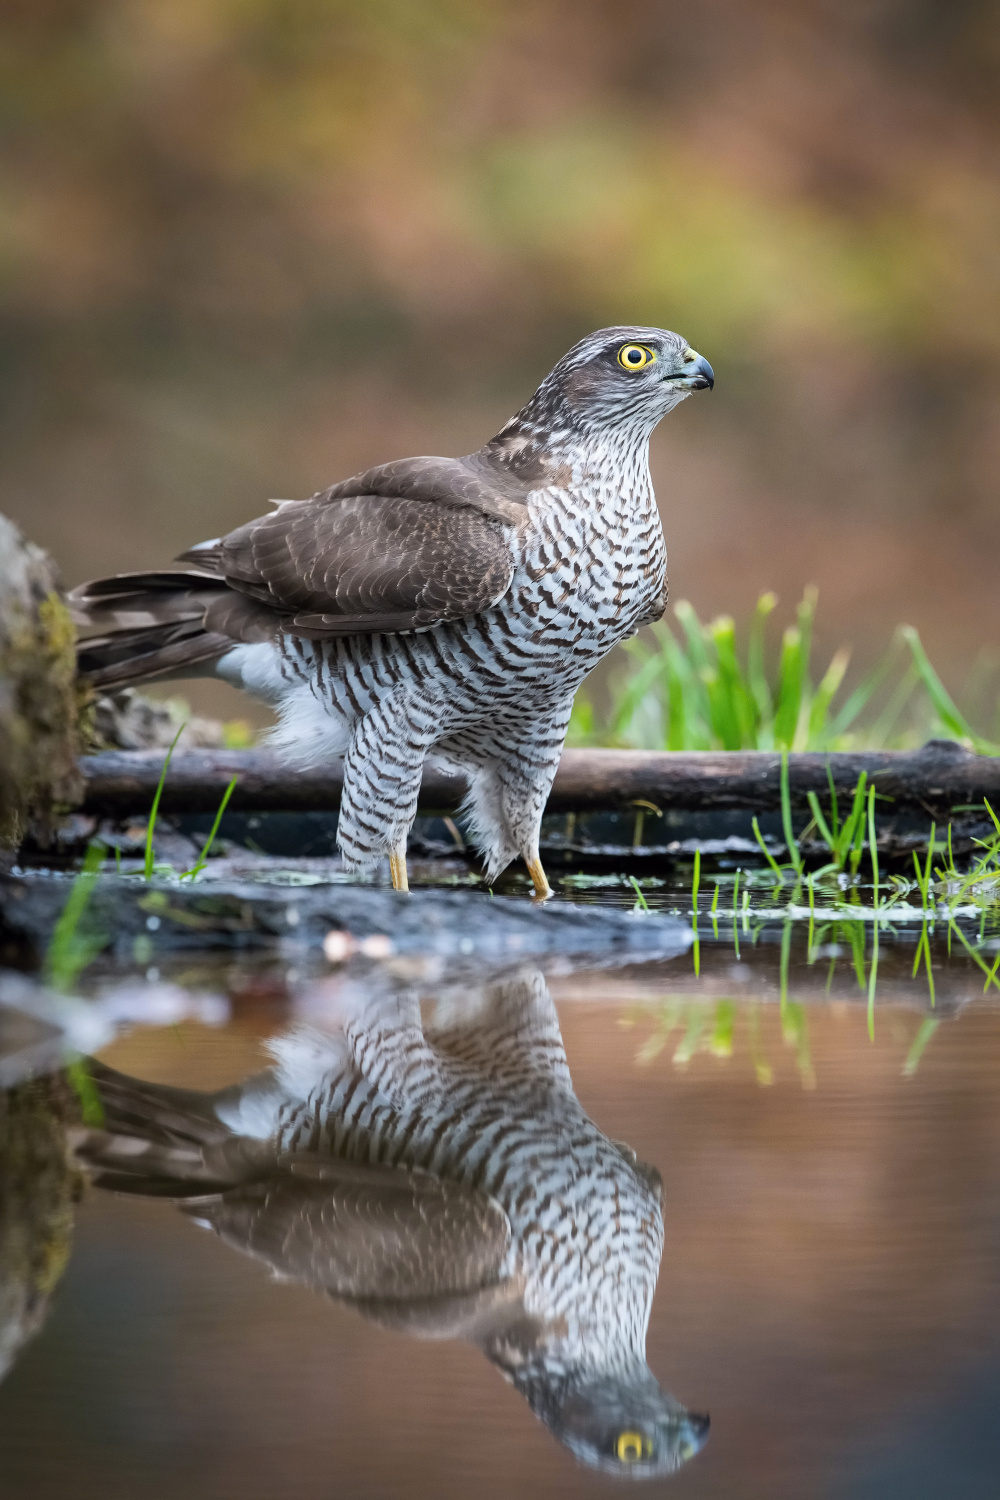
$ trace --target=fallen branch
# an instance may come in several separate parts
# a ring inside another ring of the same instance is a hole
[[[768,752],[655,752],[589,749],[565,751],[548,804],[549,813],[609,811],[646,804],[656,809],[711,810],[739,809],[768,810],[780,807],[780,754]],[[892,799],[895,808],[920,809],[938,818],[963,805],[980,804],[985,796],[1000,811],[1000,757],[979,756],[950,741],[931,741],[919,750],[790,754],[789,787],[793,807],[805,811],[810,791],[826,806],[829,800],[828,766],[842,807],[864,770],[882,797]],[[333,811],[340,805],[342,766],[305,772],[289,771],[267,750],[212,750],[185,751],[173,755],[160,806],[164,813],[214,813],[232,777],[239,777],[229,805],[232,811]],[[164,751],[106,751],[79,762],[86,788],[82,812],[98,816],[147,816],[163,766]],[[465,791],[462,779],[429,767],[424,774],[419,806],[422,813],[454,813]]]

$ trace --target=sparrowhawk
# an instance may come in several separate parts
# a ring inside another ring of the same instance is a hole
[[[174,1199],[231,1246],[262,1261],[279,1274],[326,1292],[382,1326],[425,1338],[462,1338],[474,1343],[523,1395],[534,1412],[582,1462],[613,1474],[643,1477],[672,1472],[697,1451],[707,1437],[708,1417],[693,1415],[659,1387],[645,1360],[645,1338],[663,1247],[660,1176],[627,1146],[606,1138],[575,1097],[553,1002],[539,970],[527,966],[437,1002],[432,1018],[422,1023],[419,991],[388,987],[373,1001],[369,987],[340,990],[340,1022],[330,1030],[296,1029],[273,1042],[274,1067],[213,1096],[140,1082],[91,1063],[105,1112],[104,1128],[79,1131],[77,1151],[103,1187]]]
[[[147,679],[211,674],[260,696],[279,716],[271,742],[290,764],[303,767],[344,756],[344,779],[337,839],[347,868],[362,870],[388,854],[394,886],[406,889],[406,840],[415,815],[423,763],[430,754],[468,780],[465,815],[490,879],[521,854],[540,898],[551,893],[537,853],[540,821],[565,738],[575,692],[586,675],[617,643],[662,615],[667,598],[666,553],[648,465],[648,437],[662,417],[693,391],[714,385],[712,368],[680,335],[651,327],[615,327],[590,334],[559,361],[526,405],[480,450],[463,458],[418,457],[380,465],[304,500],[277,502],[274,512],[180,555],[193,570],[129,574],[84,584],[72,594],[79,621],[105,632],[84,642],[79,666],[96,686],[112,688]]]

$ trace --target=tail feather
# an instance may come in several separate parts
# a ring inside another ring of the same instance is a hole
[[[217,1117],[216,1106],[221,1096],[157,1085],[124,1075],[94,1060],[88,1060],[87,1069],[98,1093],[103,1114],[101,1126],[78,1126],[71,1134],[76,1157],[88,1168],[98,1186],[135,1194],[176,1198],[198,1197],[220,1192],[260,1174],[274,1158],[274,1148],[270,1143],[237,1135]]]
[[[220,633],[206,631],[199,623],[187,628],[178,626],[118,632],[80,642],[77,655],[78,672],[95,688],[109,691],[162,677],[190,675],[203,664],[215,661],[234,645],[232,639]]]
[[[98,1091],[104,1116],[104,1129],[123,1134],[138,1134],[148,1142],[164,1146],[216,1144],[232,1133],[216,1114],[216,1095],[148,1082],[119,1072],[94,1059],[89,1059],[87,1066],[88,1074]]]
[[[224,580],[205,570],[142,572],[94,580],[78,587],[68,596],[76,624],[101,632],[83,639],[78,646],[78,670],[96,689],[111,690],[159,677],[188,675],[219,658],[239,640],[260,638],[260,605],[233,592]],[[255,637],[247,634],[252,623],[257,628]],[[273,616],[267,624],[273,629]]]

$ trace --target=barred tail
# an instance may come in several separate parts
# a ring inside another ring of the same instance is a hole
[[[216,1194],[258,1175],[274,1158],[274,1146],[236,1134],[219,1119],[216,1109],[223,1096],[156,1085],[120,1073],[90,1058],[85,1064],[103,1115],[100,1125],[78,1126],[70,1134],[75,1153],[98,1186],[125,1193],[178,1199]]]
[[[223,655],[233,644],[233,636],[211,627],[216,622],[205,619],[212,605],[225,605],[232,596],[224,580],[201,572],[166,571],[120,575],[83,584],[68,595],[76,624],[104,631],[78,643],[78,672],[96,688],[112,690],[146,680],[169,675],[183,676]]]

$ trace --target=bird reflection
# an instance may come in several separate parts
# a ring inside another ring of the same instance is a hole
[[[690,1413],[659,1387],[645,1360],[645,1338],[663,1245],[659,1175],[627,1146],[604,1137],[575,1097],[554,1006],[541,973],[524,967],[462,992],[440,993],[424,1020],[416,990],[341,984],[335,1031],[298,1027],[272,1043],[273,1067],[212,1096],[147,1084],[93,1064],[105,1111],[104,1128],[78,1132],[78,1153],[105,1188],[172,1198],[235,1249],[261,1260],[281,1276],[326,1292],[379,1324],[420,1338],[460,1338],[473,1342],[523,1395],[533,1411],[583,1464],[614,1474],[640,1477],[672,1473],[697,1451],[707,1436],[708,1418]]]

